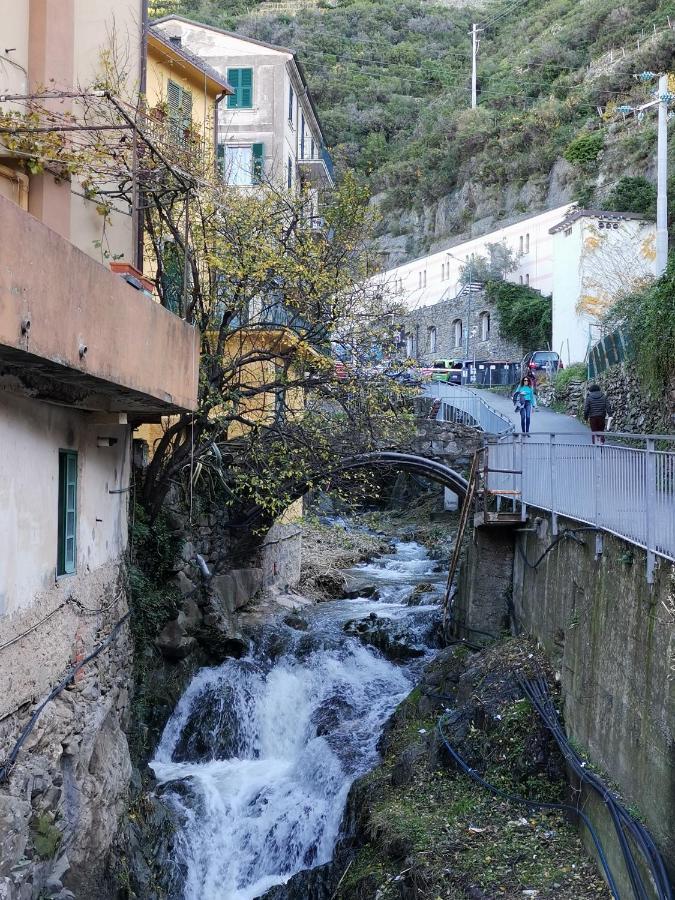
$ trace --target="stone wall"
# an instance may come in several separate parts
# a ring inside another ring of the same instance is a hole
[[[671,869],[675,872],[675,696],[673,689],[675,626],[675,567],[663,561],[658,565],[654,586],[647,585],[645,552],[609,535],[603,535],[602,553],[596,556],[596,539],[593,533],[579,534],[583,541],[561,540],[534,569],[533,565],[553,542],[548,518],[540,517],[507,536],[502,528],[487,530],[468,545],[455,611],[456,619],[495,633],[510,614],[512,629],[532,635],[542,644],[561,683],[567,732],[618,788],[625,802],[640,811]],[[513,556],[512,603],[500,568],[492,601],[487,597],[485,579],[491,589],[494,560],[502,558],[508,566],[509,542]],[[612,830],[602,803],[590,811],[612,850]],[[559,520],[559,529],[579,525]]]
[[[641,383],[633,365],[624,363],[608,369],[593,380],[605,391],[611,403],[613,411],[612,431],[639,433],[670,434],[675,432],[675,390],[667,391],[660,397],[655,397],[649,394]],[[582,417],[585,397],[589,382],[570,381],[563,392],[555,392],[555,399],[564,404],[569,413]]]
[[[521,347],[503,337],[499,331],[499,317],[494,305],[487,300],[484,291],[464,291],[455,298],[417,309],[406,316],[402,324],[403,330],[416,336],[417,344],[417,358],[421,364],[430,365],[434,360],[448,358],[458,359],[473,358],[490,361],[516,361],[522,358],[523,352]],[[489,318],[488,340],[481,340],[481,316],[488,314]],[[462,343],[458,346],[455,342],[455,329],[454,324],[458,319],[462,324]],[[430,348],[429,330],[433,326],[436,330],[436,349],[432,352]],[[467,317],[470,313],[468,355],[466,351],[466,339]]]
[[[82,670],[78,679],[48,704],[29,733],[7,781],[0,786],[0,899],[5,900],[28,900],[54,898],[61,900],[98,896],[105,878],[106,858],[127,803],[131,764],[125,729],[128,717],[132,655],[128,624],[124,625],[113,643]],[[0,759],[3,763],[36,708],[28,703],[0,721]],[[126,596],[119,596],[115,603],[98,614],[91,613],[98,642],[104,639],[126,610]],[[81,653],[89,653],[93,646],[87,645]]]

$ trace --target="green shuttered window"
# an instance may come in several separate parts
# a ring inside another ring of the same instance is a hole
[[[228,96],[227,103],[227,107],[231,109],[253,108],[253,72],[252,68],[231,68],[227,70],[227,80],[236,93]]]
[[[191,127],[192,123],[192,96],[191,92],[184,89],[177,83],[169,79],[167,86],[167,97],[168,115],[170,126],[175,138],[182,142],[185,137],[185,131]]]
[[[77,527],[77,479],[78,457],[77,452],[61,450],[59,454],[58,519],[58,546],[57,575],[71,574],[76,571],[76,563],[77,543],[76,539]]]

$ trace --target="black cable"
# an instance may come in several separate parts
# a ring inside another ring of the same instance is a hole
[[[648,900],[649,896],[631,850],[626,840],[627,829],[643,856],[656,886],[659,900],[672,900],[672,890],[663,860],[648,831],[634,819],[595,773],[587,771],[582,761],[569,743],[554,706],[545,679],[541,677],[529,681],[518,679],[521,687],[558,745],[565,759],[581,782],[589,785],[601,798],[607,807],[614,825],[635,896],[640,900]]]
[[[43,702],[39,705],[22,731],[14,746],[0,769],[0,784],[7,781],[17,757],[26,739],[33,729],[39,717],[47,704],[58,696],[75,677],[78,672],[89,662],[100,654],[104,649],[108,647],[117,636],[122,627],[130,616],[128,611],[115,625],[106,639],[87,656],[73,667],[69,672],[50,692]]]
[[[620,896],[615,883],[599,838],[588,818],[584,812],[578,808],[566,803],[558,803],[532,800],[510,794],[491,784],[469,766],[449,742],[442,728],[442,723],[447,714],[438,719],[437,730],[446,749],[462,771],[478,784],[493,794],[513,803],[524,805],[532,808],[565,811],[571,811],[583,821],[590,834],[595,846],[609,886],[615,900],[620,900]]]
[[[567,528],[562,530],[534,563],[530,562],[527,557],[519,542],[516,542],[516,546],[525,564],[531,569],[536,570],[545,557],[564,539],[568,539],[573,540],[580,544],[585,544],[582,540],[576,537],[577,532],[593,531],[596,532],[600,529],[592,526],[579,527],[571,530]]]

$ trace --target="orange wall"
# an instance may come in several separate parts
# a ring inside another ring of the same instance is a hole
[[[199,339],[195,329],[133,288],[7,199],[0,196],[0,233],[4,237],[0,246],[0,345],[48,360],[65,369],[74,370],[107,383],[145,395],[156,409],[193,409],[196,405],[198,377]],[[119,391],[113,408],[124,410],[124,391]],[[29,319],[31,324],[27,336],[21,333],[22,322]],[[83,360],[78,356],[81,344],[88,348]]]

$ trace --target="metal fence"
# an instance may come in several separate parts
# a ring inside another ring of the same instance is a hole
[[[478,427],[489,434],[503,434],[513,432],[514,426],[512,422],[494,409],[476,392],[467,390],[461,387],[439,382],[432,382],[425,387],[426,396],[442,401],[436,420],[445,421],[450,421]]]
[[[623,361],[630,352],[630,345],[628,336],[620,329],[616,329],[602,338],[589,349],[588,360],[588,376],[591,380],[610,367]]]
[[[511,498],[515,490],[524,510],[528,504],[552,512],[556,529],[556,516],[560,515],[594,526],[623,538],[647,551],[648,581],[652,581],[655,555],[675,561],[675,436],[608,434],[605,443],[592,443],[583,436],[560,434],[512,434],[487,440],[486,490],[499,496],[501,490]]]

